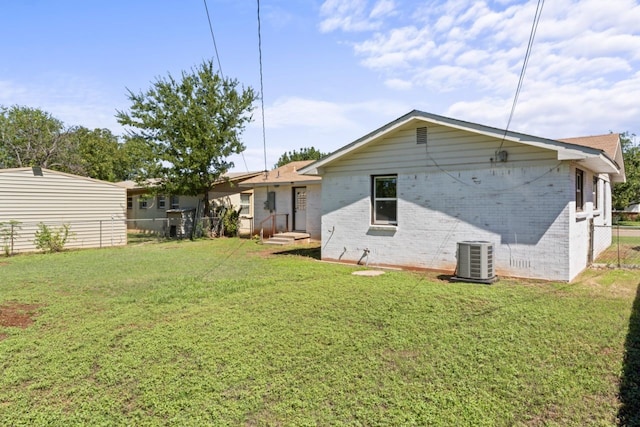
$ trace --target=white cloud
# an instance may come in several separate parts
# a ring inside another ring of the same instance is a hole
[[[320,128],[324,127],[331,128],[349,128],[355,126],[344,114],[346,107],[336,103],[294,97],[278,99],[271,107],[266,108],[265,113],[265,124],[267,128],[298,127],[303,127]]]
[[[14,83],[10,81],[0,81],[0,105],[6,106],[6,107],[17,104],[16,100],[24,97],[27,92],[25,88]]]
[[[368,67],[388,69],[405,68],[417,61],[424,61],[428,59],[431,51],[436,47],[431,38],[430,32],[428,28],[419,29],[415,27],[402,27],[391,31],[387,34],[376,34],[371,39],[364,42],[355,44],[354,49],[357,54],[365,57],[363,64]]]
[[[590,134],[604,134],[610,131],[619,132],[630,130],[629,125],[635,125],[640,114],[640,106],[636,100],[640,98],[640,72],[636,72],[631,78],[614,83],[610,86],[602,85],[598,87],[586,88],[580,82],[559,87],[549,82],[538,82],[530,84],[530,88],[521,94],[510,129],[516,131],[552,138],[583,136]],[[446,114],[454,117],[477,122],[502,128],[506,126],[512,100],[508,98],[493,98],[487,97],[477,100],[456,102],[447,109]]]
[[[330,32],[338,30],[346,32],[358,32],[374,30],[380,28],[382,24],[382,19],[395,13],[395,3],[391,0],[379,0],[372,6],[369,5],[367,0],[327,0],[321,5],[320,12],[323,19],[320,24],[320,30],[323,32]]]
[[[118,134],[123,133],[123,128],[117,123],[115,110],[116,102],[110,103],[113,99],[112,95],[102,89],[100,83],[71,75],[52,75],[42,76],[42,81],[33,81],[28,85],[14,83],[10,81],[0,81],[0,104],[5,106],[18,105],[42,109],[63,122],[67,126],[84,126],[88,128],[107,128]]]
[[[235,170],[246,170],[243,163],[246,162],[249,170],[264,170],[264,144],[266,147],[267,167],[271,168],[283,153],[296,149],[313,146],[323,152],[332,152],[392,120],[404,115],[415,106],[408,103],[380,98],[362,102],[348,103],[296,97],[279,98],[272,106],[265,106],[266,145],[262,137],[262,124],[260,120],[261,114],[259,110],[253,113],[255,120],[247,128],[242,138],[247,148],[243,160],[239,155],[234,158]]]
[[[401,79],[389,79],[385,81],[385,85],[390,88],[400,90],[408,90],[414,87],[411,81],[409,81]]]
[[[338,129],[349,133],[354,130],[362,130],[361,122],[354,118],[366,114],[381,116],[399,115],[404,114],[409,107],[403,103],[380,100],[352,103],[344,103],[294,97],[286,97],[277,99],[272,106],[265,107],[265,125],[266,129],[301,128],[314,129],[319,132],[333,132]],[[253,117],[259,117],[261,112],[257,111]]]
[[[395,9],[395,5],[394,1],[390,0],[379,0],[374,6],[372,10],[369,15],[369,18],[374,19],[386,16],[393,13]]]
[[[399,91],[426,89],[430,99],[439,100],[441,111],[491,125],[504,126],[516,88],[532,26],[536,3],[523,0],[484,1],[448,0],[416,4],[396,0],[395,9],[407,12],[397,16],[393,26],[370,28],[365,38],[352,41],[353,50],[363,66],[377,73],[387,88]],[[558,0],[545,3],[519,99],[515,122],[531,133],[546,132],[555,137],[562,126],[578,134],[580,129],[591,129],[601,124],[606,127],[627,127],[637,119],[640,82],[636,70],[640,69],[640,32],[636,24],[640,19],[640,0],[615,0],[604,5],[601,0]]]

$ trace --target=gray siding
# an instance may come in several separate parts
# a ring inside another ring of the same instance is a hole
[[[327,167],[327,172],[347,174],[375,170],[379,173],[389,173],[400,168],[405,171],[445,168],[451,170],[481,168],[489,166],[498,149],[507,151],[509,165],[533,165],[540,161],[554,161],[557,157],[555,152],[531,146],[509,142],[503,143],[498,139],[442,126],[429,125],[427,144],[416,144],[416,127],[402,129],[367,145]],[[495,162],[498,166],[501,162]]]

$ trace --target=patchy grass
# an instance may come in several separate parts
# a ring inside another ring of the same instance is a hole
[[[614,235],[612,245],[606,250],[599,255],[596,261],[598,263],[618,265],[617,264],[629,266],[640,266],[640,237],[619,236]]]
[[[638,317],[638,275],[628,271],[589,270],[575,284],[503,280],[491,286],[446,282],[431,274],[392,271],[377,277],[352,276],[353,267],[318,262],[315,245],[286,250],[266,248],[248,240],[222,239],[172,242],[44,255],[15,256],[1,266],[0,306],[24,304],[34,322],[26,327],[0,326],[0,425],[403,425],[615,425],[618,417],[629,426],[637,419],[639,330],[628,321]]]
[[[154,242],[155,243],[160,242],[166,240],[164,236],[157,232],[141,230],[127,230],[127,244],[137,244]]]

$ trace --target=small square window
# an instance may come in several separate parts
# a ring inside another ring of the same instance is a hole
[[[148,205],[147,204],[147,199],[143,198],[140,198],[139,201],[139,209],[147,209]]]

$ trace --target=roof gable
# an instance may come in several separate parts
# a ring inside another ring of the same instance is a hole
[[[300,174],[319,175],[323,167],[331,164],[356,150],[360,149],[412,123],[418,126],[438,125],[460,130],[514,143],[528,145],[556,152],[557,159],[581,161],[589,168],[600,173],[611,173],[614,181],[624,181],[624,169],[619,166],[614,157],[610,157],[609,153],[598,147],[557,140],[549,139],[501,129],[424,112],[413,110],[407,114],[377,129],[300,170]]]
[[[620,135],[616,133],[610,133],[610,134],[590,136],[566,138],[559,139],[559,141],[565,142],[571,144],[594,148],[603,151],[610,159],[614,160],[621,170],[621,174],[624,175],[625,173],[621,142],[620,141]]]

